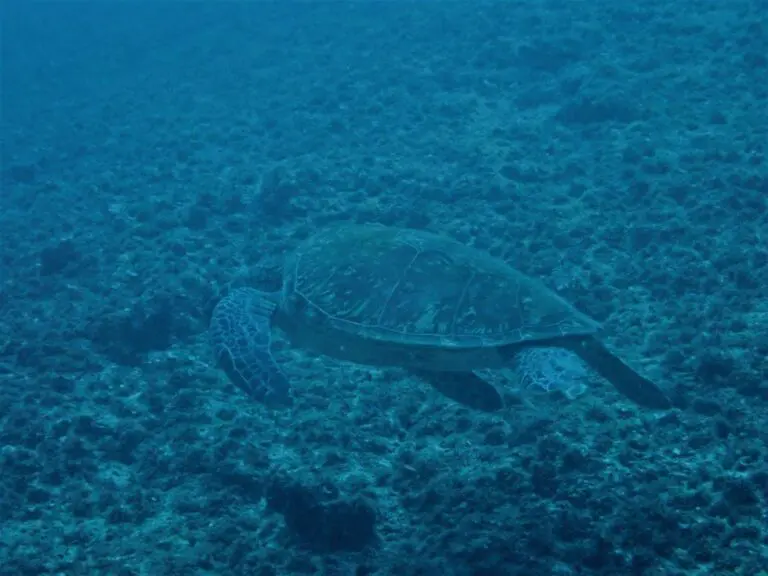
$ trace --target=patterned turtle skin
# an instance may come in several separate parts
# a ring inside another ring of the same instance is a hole
[[[601,326],[541,284],[498,259],[453,240],[422,231],[375,226],[344,226],[322,230],[301,244],[284,264],[282,290],[275,294],[249,289],[236,290],[221,301],[214,312],[211,333],[216,356],[233,365],[247,365],[249,388],[266,390],[266,394],[286,396],[289,384],[269,351],[272,325],[281,329],[293,345],[336,358],[367,365],[398,366],[426,372],[470,373],[475,370],[509,367],[516,353],[526,346],[563,347],[574,352],[634,402],[652,408],[668,408],[669,401],[657,386],[628,367],[596,339]]]

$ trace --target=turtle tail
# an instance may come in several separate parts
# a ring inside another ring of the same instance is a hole
[[[613,385],[620,393],[642,407],[661,410],[671,408],[671,401],[659,386],[637,373],[595,338],[587,337],[572,341],[566,347],[575,353],[594,370]]]

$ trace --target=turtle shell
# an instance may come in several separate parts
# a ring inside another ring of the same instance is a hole
[[[375,226],[345,226],[320,232],[303,243],[285,264],[282,312],[300,323],[303,331],[319,330],[325,338],[333,338],[334,334],[361,339],[366,342],[453,350],[490,348],[526,342],[595,333],[599,328],[598,323],[578,311],[539,282],[521,273],[500,260],[450,239],[422,231]]]

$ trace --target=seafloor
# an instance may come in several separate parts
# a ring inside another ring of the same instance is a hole
[[[520,576],[532,575],[765,576],[768,572],[768,11],[765,0],[651,2],[521,1],[517,2],[247,3],[29,3],[4,6],[0,306],[0,575],[75,575],[156,576],[267,575]],[[676,408],[662,414],[639,410],[602,383],[573,401],[501,382],[506,408],[496,413],[473,412],[399,371],[342,365],[283,346],[278,352],[298,394],[293,408],[274,412],[248,399],[213,363],[206,337],[207,320],[218,296],[236,284],[275,288],[284,254],[319,227],[340,221],[373,222],[437,231],[504,258],[605,324],[608,343],[643,366],[668,392]]]

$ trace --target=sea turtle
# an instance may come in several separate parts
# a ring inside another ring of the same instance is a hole
[[[379,226],[344,225],[320,231],[302,243],[284,263],[282,289],[274,294],[247,288],[233,290],[214,308],[209,334],[216,358],[235,382],[249,394],[266,403],[280,405],[291,401],[290,384],[270,351],[272,326],[280,327],[293,345],[339,359],[367,365],[405,367],[437,383],[445,381],[455,388],[482,386],[484,381],[472,373],[476,370],[510,367],[516,354],[528,347],[559,347],[573,352],[629,399],[644,407],[663,410],[671,405],[666,395],[657,385],[635,372],[598,340],[599,324],[576,309],[540,283],[497,259],[453,240],[423,231]]]

